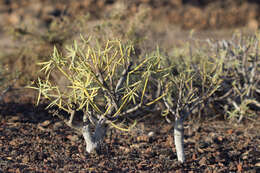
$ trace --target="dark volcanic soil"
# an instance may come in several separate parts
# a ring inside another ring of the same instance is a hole
[[[140,120],[138,124],[129,132],[122,132],[111,128],[99,152],[91,154],[86,153],[85,148],[85,144],[82,136],[78,135],[55,117],[54,118],[44,110],[44,106],[34,107],[25,96],[16,99],[16,103],[4,103],[0,105],[0,172],[256,172],[260,170],[260,128],[259,119],[254,121],[249,120],[238,125],[225,122],[226,121],[216,119],[199,123],[195,121],[187,121],[185,131],[185,152],[187,159],[187,163],[183,164],[178,164],[174,146],[173,133],[173,127],[169,124],[158,114],[151,115],[147,115],[145,120]]]

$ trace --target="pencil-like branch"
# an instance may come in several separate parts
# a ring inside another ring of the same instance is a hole
[[[131,68],[133,64],[131,61],[130,63],[126,69],[124,69],[121,75],[120,79],[119,79],[115,89],[115,94],[119,93],[118,92],[122,87],[122,86],[126,79],[128,74],[131,70]]]

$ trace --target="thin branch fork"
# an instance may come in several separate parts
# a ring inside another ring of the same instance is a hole
[[[117,97],[118,90],[120,90],[127,77],[127,76],[131,69],[131,67],[133,63],[131,61],[127,68],[122,72],[121,77],[118,82],[115,89],[114,93],[114,95],[112,91],[110,91],[108,86],[104,80],[103,76],[100,71],[101,70],[97,69],[98,77],[98,78],[100,82],[105,88],[103,88],[104,93],[106,94],[108,99],[109,105],[110,106],[112,106],[107,114],[109,114],[108,115],[112,113],[114,109],[117,110],[118,110],[119,107],[117,103],[118,101],[118,95]]]
[[[109,97],[109,103],[112,104],[112,109],[110,109],[111,113],[113,110],[114,107],[117,111],[118,107],[118,106],[114,96],[109,89],[109,88],[105,81],[104,80],[103,76],[100,71],[98,67],[97,70],[99,82],[105,87],[102,87],[102,88],[104,92],[107,96],[108,99]]]

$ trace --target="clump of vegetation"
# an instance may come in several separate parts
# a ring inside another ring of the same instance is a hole
[[[155,55],[141,59],[135,59],[135,52],[132,44],[123,44],[118,40],[107,41],[106,44],[97,44],[91,45],[90,40],[86,40],[81,36],[81,43],[74,42],[73,46],[67,47],[66,55],[63,55],[54,47],[53,55],[49,61],[40,63],[46,76],[44,79],[38,78],[37,87],[32,88],[39,90],[38,104],[40,98],[43,97],[51,101],[48,107],[57,106],[60,110],[53,112],[68,125],[82,134],[86,142],[86,148],[87,152],[91,152],[98,147],[100,142],[106,133],[107,125],[123,130],[129,130],[130,127],[126,127],[121,123],[130,115],[143,113],[146,111],[153,111],[154,107],[153,104],[161,98],[159,91],[154,93],[153,90],[159,90],[158,83],[154,78],[159,76],[163,72],[160,68],[160,56]],[[65,76],[63,86],[57,84],[50,78],[54,75]],[[91,124],[95,126],[95,131],[92,135],[89,127]],[[81,122],[74,121],[75,117],[81,116]],[[66,114],[69,114],[69,118],[66,120]]]
[[[89,20],[91,16],[87,15],[80,15],[70,16],[62,15],[61,17],[53,19],[50,24],[46,26],[42,24],[32,23],[29,25],[21,24],[14,27],[9,26],[5,28],[6,33],[13,38],[13,43],[10,45],[11,51],[2,51],[0,57],[4,64],[10,64],[9,73],[13,73],[14,69],[19,70],[22,74],[22,75],[18,82],[22,86],[28,85],[29,82],[38,76],[43,74],[38,72],[40,67],[35,64],[40,61],[47,61],[48,53],[52,51],[54,44],[60,52],[66,51],[64,45],[69,44],[73,44],[73,40],[80,40],[78,33],[88,33],[83,37],[87,37],[90,35],[100,42],[106,42],[106,40],[111,40],[118,37],[120,40],[134,43],[136,53],[137,49],[136,43],[140,43],[143,39],[148,27],[145,21],[145,15],[149,12],[139,12],[134,19],[131,18],[126,20],[127,16],[122,12],[115,12],[118,14],[114,16],[108,15],[105,20],[102,19],[93,21]]]
[[[216,59],[211,59],[206,56],[200,52],[196,52],[196,55],[190,52],[190,56],[175,55],[173,58],[165,57],[165,64],[164,68],[168,71],[164,77],[160,79],[164,94],[163,103],[165,104],[166,110],[164,110],[163,115],[166,116],[169,114],[173,115],[175,119],[174,128],[174,138],[178,159],[181,163],[185,161],[183,141],[184,141],[183,131],[184,129],[183,125],[183,121],[189,116],[193,114],[197,114],[206,107],[211,97],[220,86],[221,82],[220,78],[220,74],[219,68],[222,64]]]
[[[72,21],[72,20],[66,17],[53,20],[48,28],[41,27],[39,30],[39,27],[32,23],[30,26],[19,25],[14,27],[9,26],[5,28],[6,33],[13,38],[12,43],[7,43],[10,48],[7,50],[3,50],[0,55],[1,63],[10,65],[7,72],[15,76],[14,72],[18,70],[22,74],[17,82],[18,85],[23,86],[27,85],[40,74],[42,73],[38,73],[39,69],[39,66],[36,66],[37,62],[46,60],[49,54],[52,50],[54,45],[60,49],[62,49],[67,42],[71,42],[71,39],[78,29],[79,21],[77,20]]]
[[[201,114],[202,110],[207,117],[205,110],[211,105],[218,107],[220,103],[223,110],[222,114],[228,114],[230,118],[238,117],[238,122],[241,122],[242,118],[252,115],[257,115],[249,108],[259,109],[260,107],[259,100],[260,90],[260,62],[258,57],[259,39],[256,36],[245,39],[239,36],[239,43],[235,43],[235,41],[224,41],[214,44],[209,41],[209,45],[213,52],[209,53],[199,50],[193,53],[191,47],[185,52],[189,52],[190,56],[185,56],[179,55],[169,58],[165,57],[165,69],[168,69],[168,73],[160,80],[165,95],[163,99],[166,109],[163,115],[171,114],[175,116],[174,131],[175,143],[178,159],[178,161],[183,162],[185,161],[183,142],[183,121],[189,116],[193,114]]]
[[[220,105],[224,109],[225,113],[232,119],[238,118],[237,119],[239,123],[244,117],[248,117],[254,115],[254,112],[250,111],[250,107],[254,109],[260,109],[260,71],[259,48],[259,39],[256,35],[252,37],[238,36],[234,36],[232,40],[228,41],[223,40],[223,41],[216,43],[210,43],[212,50],[216,52],[215,56],[220,58],[218,59],[223,62],[221,68],[220,66],[222,83],[216,94],[214,99],[216,104]]]
[[[174,116],[174,135],[178,161],[185,162],[184,147],[183,121],[190,115],[207,115],[207,110],[215,106],[222,107],[222,114],[227,114],[231,117],[238,117],[239,122],[250,113],[252,109],[259,109],[259,65],[258,50],[259,44],[257,35],[246,39],[241,38],[237,44],[234,40],[215,43],[209,42],[210,52],[200,49],[185,49],[183,53],[163,56],[158,49],[152,54],[141,57],[144,53],[140,54],[135,52],[135,45],[117,40],[109,40],[103,45],[98,41],[94,42],[81,36],[81,41],[66,47],[65,51],[60,51],[55,47],[52,55],[49,61],[39,63],[43,66],[41,71],[45,74],[45,78],[39,78],[35,88],[39,91],[38,104],[41,96],[50,101],[49,107],[59,107],[51,112],[60,118],[69,126],[81,133],[85,139],[87,153],[97,149],[105,135],[108,126],[127,131],[135,124],[135,116],[160,109],[165,117]],[[91,133],[90,126],[95,126],[95,132]],[[58,77],[60,81],[55,81]],[[160,107],[163,103],[164,108]]]

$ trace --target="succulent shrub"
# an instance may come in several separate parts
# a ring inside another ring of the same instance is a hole
[[[239,36],[235,35],[232,40],[226,41],[227,40],[220,41],[216,43],[211,43],[212,50],[216,52],[216,56],[223,61],[221,68],[222,73],[221,76],[222,81],[221,86],[218,90],[214,98],[215,104],[219,104],[223,109],[225,113],[229,118],[234,119],[236,118],[239,123],[242,119],[251,115],[255,115],[253,111],[249,111],[255,108],[259,110],[260,106],[260,62],[258,48],[259,50],[259,37],[257,34],[253,36]]]
[[[260,90],[259,86],[260,82],[260,62],[258,56],[259,41],[257,36],[250,37],[246,38],[241,36],[239,37],[235,37],[230,41],[223,41],[215,43],[208,41],[210,49],[206,50],[200,48],[194,53],[191,48],[185,50],[186,55],[182,54],[177,54],[170,58],[165,56],[162,66],[167,70],[163,78],[160,78],[163,94],[164,96],[162,100],[166,108],[162,115],[173,114],[175,119],[174,126],[174,136],[176,149],[177,153],[178,161],[185,162],[185,157],[183,143],[183,121],[189,116],[193,114],[199,114],[211,105],[216,106],[221,106],[223,111],[222,114],[228,114],[231,119],[237,117],[239,122],[246,116],[254,113],[253,109],[258,109],[259,111],[260,106],[259,102]],[[186,53],[189,52],[189,57]]]
[[[166,56],[164,58],[165,65],[163,65],[168,71],[164,76],[164,77],[160,79],[163,92],[165,96],[163,98],[163,102],[166,108],[163,113],[164,117],[169,114],[174,116],[175,120],[174,125],[174,138],[178,161],[185,162],[185,158],[183,142],[184,141],[183,130],[183,121],[189,116],[193,114],[197,114],[207,105],[210,100],[212,96],[220,86],[221,83],[219,66],[222,66],[221,62],[216,59],[210,58],[206,54],[199,50],[194,53],[190,46],[190,56],[179,54],[177,54],[170,58]]]
[[[62,55],[55,46],[52,56],[49,61],[40,63],[45,74],[45,78],[39,78],[36,83],[37,87],[31,87],[39,91],[38,104],[41,97],[51,101],[47,108],[55,106],[59,108],[52,113],[60,118],[68,125],[82,134],[86,142],[86,151],[90,152],[97,148],[104,137],[108,126],[114,127],[123,130],[129,130],[130,126],[125,127],[121,122],[126,119],[135,115],[143,113],[146,111],[152,111],[156,107],[152,105],[161,98],[160,92],[150,92],[153,91],[159,90],[158,83],[154,78],[159,76],[163,70],[160,69],[160,56],[155,54],[144,58],[140,58],[136,57],[133,45],[127,43],[125,44],[118,40],[109,40],[104,44],[90,42],[91,38],[87,40],[81,36],[81,42],[76,42],[72,45],[66,47],[65,55]],[[64,80],[62,84],[54,81],[55,76]],[[95,130],[91,135],[90,126],[94,124]],[[81,116],[80,121],[76,122],[77,117]]]

